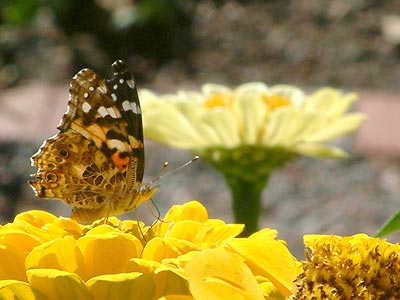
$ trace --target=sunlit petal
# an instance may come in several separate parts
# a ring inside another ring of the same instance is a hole
[[[47,300],[48,298],[39,292],[33,289],[28,283],[14,280],[0,280],[0,299],[9,300],[7,299],[18,300]]]
[[[29,252],[13,244],[9,244],[5,242],[0,241],[0,280],[7,279],[13,279],[17,280],[26,281],[25,268],[25,258]]]
[[[100,275],[109,274],[116,274],[120,272],[124,272],[129,260],[134,257],[140,257],[142,246],[139,240],[135,237],[129,234],[112,232],[102,234],[94,235],[89,235],[81,238],[77,241],[77,245],[81,251],[84,260],[85,274],[84,278],[87,279]]]
[[[173,205],[163,218],[163,222],[158,223],[157,236],[163,237],[167,234],[171,227],[176,222],[184,220],[190,220],[198,222],[203,223],[207,222],[208,216],[207,209],[197,201],[191,201],[182,205]]]
[[[154,299],[155,293],[155,286],[153,280],[147,275],[136,272],[131,273],[124,273],[109,275],[101,275],[88,280],[87,284],[88,288],[91,292],[96,300],[119,300],[123,299],[136,300],[150,300]]]
[[[91,300],[93,299],[91,294],[82,280],[76,274],[68,272],[58,270],[50,269],[33,269],[27,271],[28,280],[32,287],[48,297],[48,299],[67,300],[75,299],[84,300]]]
[[[260,300],[264,298],[252,273],[248,267],[240,257],[222,249],[214,249],[210,250],[206,250],[200,253],[191,261],[185,266],[185,273],[188,277],[190,290],[192,294],[197,300],[220,299],[255,299]]]
[[[198,248],[195,244],[189,241],[182,240],[171,238],[164,238],[164,239],[156,237],[150,240],[146,245],[143,251],[142,256],[143,258],[160,262],[166,258],[172,258],[177,257],[183,254]]]
[[[265,236],[256,235],[256,236],[246,239],[233,239],[225,241],[224,244],[228,246],[233,250],[245,258],[247,263],[251,268],[255,274],[261,275],[269,279],[280,292],[285,296],[289,295],[292,285],[293,280],[295,279],[299,272],[296,259],[292,256],[285,245],[281,242]]]
[[[61,270],[82,275],[83,273],[83,257],[79,248],[78,248],[74,239],[70,237],[66,237],[47,242],[34,248],[27,257],[25,263],[27,269],[54,269]]]

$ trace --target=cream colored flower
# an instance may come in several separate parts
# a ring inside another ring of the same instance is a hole
[[[280,85],[269,87],[263,83],[253,82],[238,86],[233,90],[221,85],[207,84],[202,87],[202,92],[181,91],[176,94],[159,96],[147,90],[140,91],[144,120],[145,137],[173,147],[195,150],[215,149],[219,148],[230,149],[247,146],[283,149],[293,153],[321,157],[343,157],[347,154],[337,147],[327,145],[326,142],[354,131],[366,117],[361,113],[345,113],[357,97],[355,93],[349,93],[345,94],[338,90],[331,88],[322,88],[310,95],[306,95],[303,91],[294,86]]]

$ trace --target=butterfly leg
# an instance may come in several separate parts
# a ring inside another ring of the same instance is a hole
[[[104,219],[103,224],[107,224],[108,223],[108,219],[110,215],[112,208],[112,206],[113,198],[109,197],[109,198],[106,202],[107,209]]]

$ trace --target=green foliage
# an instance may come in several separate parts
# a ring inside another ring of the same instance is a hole
[[[31,21],[42,4],[40,0],[2,0],[5,1],[1,4],[0,9],[1,18],[2,22],[7,23],[11,25],[20,25],[28,23]]]
[[[376,237],[382,237],[386,235],[400,230],[400,208],[379,230],[376,234]]]

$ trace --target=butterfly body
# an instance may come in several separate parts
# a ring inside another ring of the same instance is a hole
[[[36,180],[29,181],[37,196],[42,198],[59,199],[74,207],[72,214],[72,218],[82,221],[92,221],[101,217],[128,212],[152,197],[157,190],[159,186],[142,185],[144,169],[144,152],[142,119],[139,101],[134,81],[125,64],[121,61],[117,61],[112,65],[114,78],[107,80],[103,80],[94,72],[88,69],[81,70],[71,81],[68,108],[58,127],[60,132],[47,140],[32,158],[33,165],[39,168],[34,175]]]

